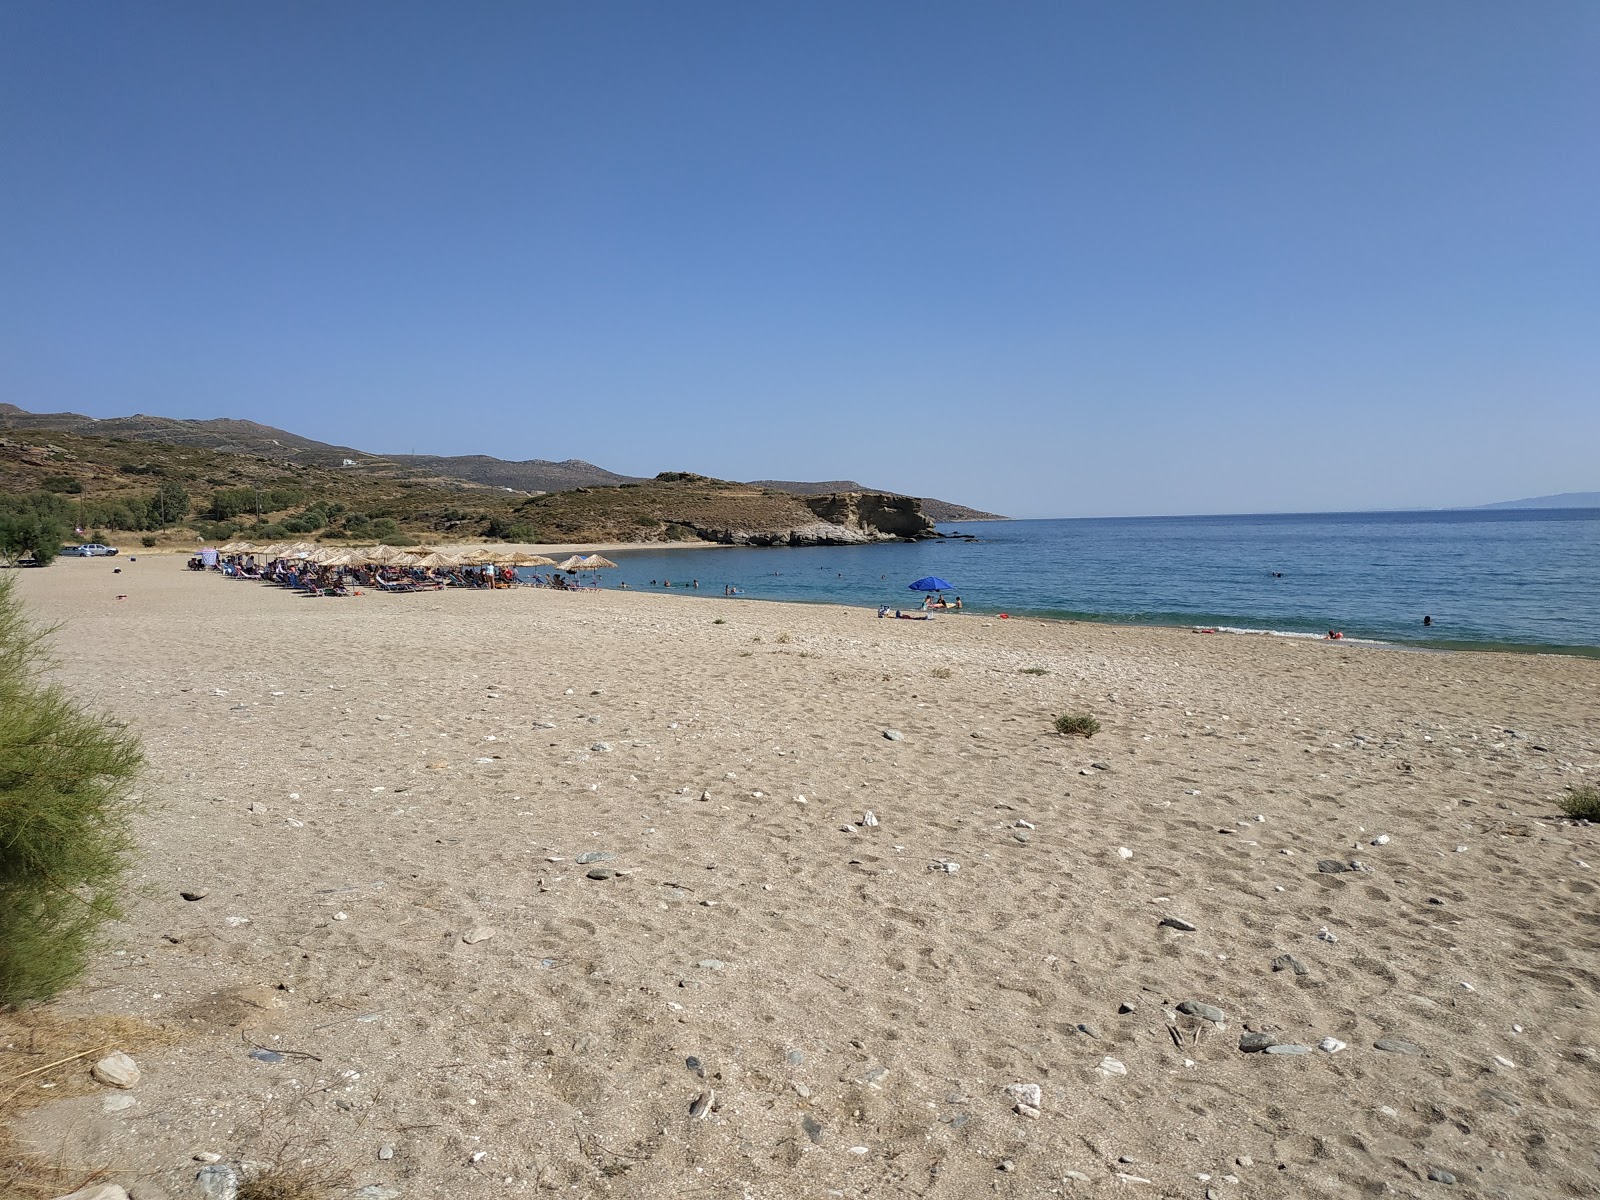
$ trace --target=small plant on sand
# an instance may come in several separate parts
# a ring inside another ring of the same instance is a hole
[[[45,663],[44,631],[29,625],[9,579],[0,583],[0,1007],[55,996],[81,973],[102,922],[119,917],[122,883],[132,845],[131,819],[135,804],[126,790],[143,762],[136,738],[76,706],[62,688],[38,680]]]
[[[1054,723],[1055,732],[1064,736],[1080,736],[1088,739],[1100,730],[1100,724],[1094,716],[1086,713],[1075,713],[1056,716]]]
[[[1029,675],[1040,676],[1050,673],[1047,668],[1033,666],[1020,669],[1020,673]]]
[[[786,632],[781,632],[774,641],[778,644],[789,644],[791,641],[790,633]]]
[[[953,674],[952,670],[947,667],[937,667],[932,669],[931,674],[934,678],[941,679],[950,679]]]
[[[712,624],[717,625],[722,625],[726,623],[725,619],[719,617],[713,620]]]
[[[1600,790],[1591,785],[1572,788],[1559,804],[1564,812],[1569,818],[1600,822]]]

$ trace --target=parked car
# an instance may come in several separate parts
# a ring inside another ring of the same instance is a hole
[[[62,553],[67,556],[87,557],[108,556],[114,556],[118,554],[118,548],[100,544],[84,544],[64,548]]]

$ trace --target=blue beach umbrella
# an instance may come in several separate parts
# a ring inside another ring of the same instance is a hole
[[[953,590],[954,585],[938,577],[929,576],[918,580],[908,585],[909,590],[941,592],[945,590]]]

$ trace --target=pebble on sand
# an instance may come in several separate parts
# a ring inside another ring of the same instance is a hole
[[[1189,1000],[1182,1002],[1177,1006],[1177,1010],[1181,1013],[1201,1018],[1217,1025],[1225,1024],[1226,1014],[1220,1009],[1207,1003]]]
[[[1192,932],[1197,930],[1197,926],[1188,920],[1171,915],[1163,917],[1158,923],[1159,926],[1166,927],[1185,932]]]
[[[487,940],[493,936],[495,930],[488,926],[479,925],[470,928],[461,935],[462,943],[473,944]]]
[[[1417,1056],[1423,1055],[1424,1051],[1419,1046],[1406,1040],[1394,1038],[1383,1038],[1374,1042],[1374,1047],[1379,1050],[1406,1055]]]
[[[91,1069],[91,1075],[97,1081],[117,1088],[130,1089],[138,1083],[141,1076],[141,1071],[132,1058],[121,1052],[116,1052],[96,1062]]]

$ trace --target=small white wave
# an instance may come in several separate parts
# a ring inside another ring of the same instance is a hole
[[[1319,641],[1336,641],[1343,644],[1385,646],[1391,643],[1375,639],[1364,639],[1346,636],[1336,639],[1329,639],[1326,634],[1297,631],[1287,631],[1259,628],[1217,626],[1213,627],[1195,627],[1197,632],[1212,632],[1230,634],[1264,636]]]

